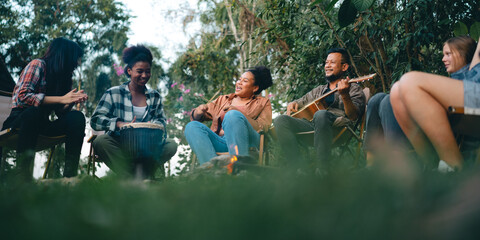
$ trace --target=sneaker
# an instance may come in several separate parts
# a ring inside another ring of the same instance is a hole
[[[441,160],[440,159],[438,167],[438,171],[442,173],[454,172],[454,168],[450,167],[445,161]]]

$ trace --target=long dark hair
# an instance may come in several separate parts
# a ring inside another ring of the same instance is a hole
[[[62,37],[53,40],[42,58],[46,63],[46,78],[47,86],[46,95],[55,96],[62,96],[71,90],[72,86],[72,80],[73,72],[78,66],[78,62],[84,54],[82,48],[77,43]]]

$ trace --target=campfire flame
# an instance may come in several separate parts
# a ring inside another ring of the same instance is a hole
[[[236,155],[234,155],[230,160],[230,162],[227,166],[227,170],[228,174],[232,174],[234,169],[234,164],[237,160],[238,162],[237,154],[238,156],[238,147],[239,146],[235,145],[235,149]]]

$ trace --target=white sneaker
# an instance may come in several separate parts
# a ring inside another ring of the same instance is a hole
[[[442,173],[454,172],[454,168],[450,167],[445,161],[441,160],[440,159],[438,167],[438,171]]]

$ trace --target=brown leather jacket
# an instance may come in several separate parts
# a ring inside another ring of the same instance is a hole
[[[253,126],[256,131],[263,130],[271,126],[272,120],[272,110],[270,100],[266,98],[259,96],[255,96],[245,105],[246,112],[241,112],[245,115],[253,119],[257,123]],[[201,119],[193,119],[193,113],[198,107],[192,111],[191,116],[191,120],[196,120],[201,122],[206,121],[212,121],[212,124],[210,128],[213,132],[219,133],[221,128],[221,122],[220,118],[231,105],[232,101],[236,96],[234,93],[227,95],[223,95],[219,97],[214,101],[207,104],[208,110]]]

